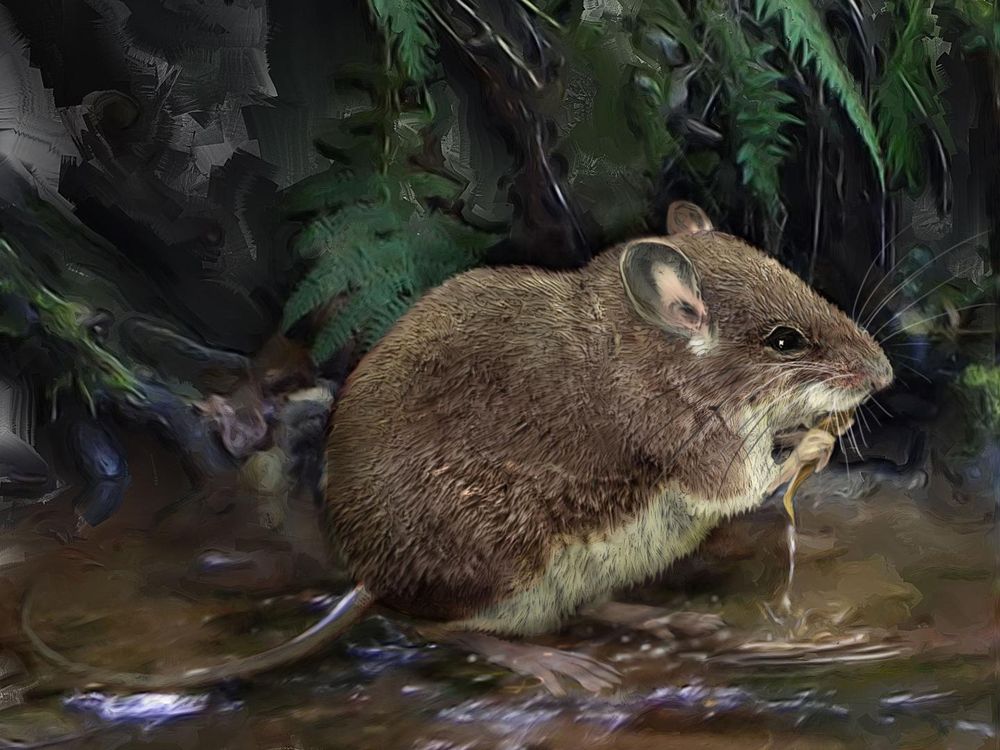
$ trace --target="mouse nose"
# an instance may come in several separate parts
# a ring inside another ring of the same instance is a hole
[[[891,365],[886,357],[884,356],[878,358],[871,370],[870,376],[873,389],[877,391],[887,388],[893,382],[893,371]]]

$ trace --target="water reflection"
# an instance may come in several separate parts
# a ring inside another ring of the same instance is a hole
[[[721,616],[728,628],[703,639],[579,622],[541,641],[603,659],[624,673],[624,688],[614,695],[551,697],[535,684],[448,648],[421,643],[404,619],[383,612],[362,624],[322,658],[242,684],[189,694],[116,695],[87,689],[32,657],[17,626],[18,601],[28,579],[39,583],[36,624],[41,635],[75,660],[123,670],[172,671],[208,665],[275,645],[313,620],[333,585],[310,501],[295,505],[280,531],[260,526],[253,499],[224,488],[160,512],[185,494],[172,460],[159,446],[136,435],[130,496],[114,519],[74,540],[64,502],[11,509],[5,549],[18,551],[3,568],[4,701],[0,716],[0,747],[69,746],[75,747],[308,748],[714,748],[985,747],[996,739],[992,713],[996,675],[991,658],[994,549],[992,514],[948,514],[939,481],[915,498],[903,481],[884,483],[868,496],[849,491],[861,472],[821,475],[805,486],[799,499],[796,568],[785,609],[779,607],[788,579],[786,522],[777,504],[721,528],[698,554],[676,565],[662,580],[629,593],[631,601]]]

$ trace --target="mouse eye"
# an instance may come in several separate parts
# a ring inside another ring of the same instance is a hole
[[[806,337],[799,331],[794,328],[787,326],[777,326],[766,336],[764,341],[766,345],[778,352],[788,354],[797,352],[805,349],[808,344]]]

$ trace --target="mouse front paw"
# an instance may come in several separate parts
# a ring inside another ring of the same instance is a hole
[[[808,430],[794,450],[790,459],[796,466],[796,473],[799,468],[809,465],[815,465],[815,471],[820,472],[829,464],[837,438],[828,431],[817,429]]]
[[[837,438],[829,432],[819,429],[811,429],[803,433],[792,452],[781,465],[779,471],[767,488],[765,494],[769,494],[775,491],[782,485],[796,477],[800,470],[807,466],[814,466],[815,473],[821,471],[829,464]]]

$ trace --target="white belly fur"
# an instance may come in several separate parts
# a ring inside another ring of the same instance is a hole
[[[727,512],[692,513],[692,505],[705,506],[682,496],[678,490],[667,490],[651,503],[635,520],[609,535],[585,541],[576,540],[556,548],[545,571],[531,588],[485,609],[472,618],[450,624],[452,628],[476,630],[511,635],[529,635],[553,631],[582,605],[596,601],[617,589],[637,584],[660,573],[673,561],[693,551]]]
[[[763,502],[766,489],[778,469],[771,457],[770,426],[760,420],[753,421],[748,414],[741,414],[739,424],[754,424],[744,443],[743,466],[746,475],[754,478],[748,494],[725,499],[707,500],[691,496],[669,486],[631,522],[609,535],[587,540],[568,540],[554,549],[548,566],[531,588],[486,608],[471,618],[449,624],[456,629],[478,630],[510,635],[529,635],[552,631],[581,606],[600,600],[616,590],[638,584],[662,572],[675,560],[692,552],[722,519],[756,508]]]

